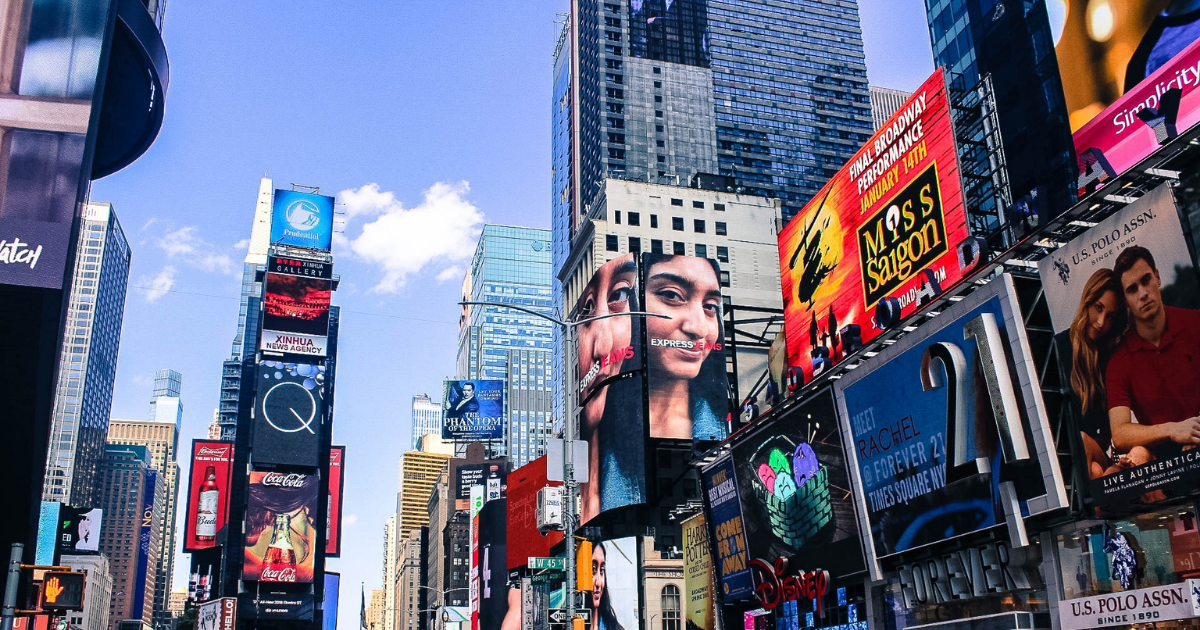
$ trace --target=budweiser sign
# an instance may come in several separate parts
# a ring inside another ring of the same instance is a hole
[[[262,485],[267,486],[290,488],[302,488],[307,482],[308,475],[295,473],[283,474],[285,473],[276,473],[272,472],[265,475],[262,480]]]
[[[201,457],[214,457],[225,458],[229,450],[228,446],[217,448],[203,446],[198,448],[197,455]]]

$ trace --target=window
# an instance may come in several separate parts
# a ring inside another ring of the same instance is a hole
[[[616,118],[610,117],[606,119],[609,128],[619,129],[623,129],[625,127],[623,118]]]
[[[703,244],[697,244],[694,246],[695,252],[695,256],[703,258],[707,258],[708,255],[707,250],[707,246]]]
[[[654,97],[656,103],[663,103],[662,96],[657,95]]]
[[[662,630],[681,630],[681,604],[680,589],[675,585],[669,584],[663,587],[661,595],[662,619]]]
[[[618,88],[606,88],[606,93],[609,98],[619,99],[623,99],[623,90]]]
[[[620,225],[621,221],[621,211],[617,210],[615,212],[614,210],[615,223]]]
[[[623,114],[623,104],[617,103],[606,103],[606,108],[609,113],[619,114]]]
[[[640,214],[636,212],[628,212],[628,225],[633,226],[640,226]]]
[[[720,271],[720,285],[723,287],[731,287],[731,282],[730,275],[728,271]]]
[[[653,228],[658,228],[658,219],[657,215],[650,215],[650,227]]]
[[[625,160],[625,150],[617,148],[610,147],[608,150],[608,154],[610,159]]]
[[[703,201],[698,201],[694,200],[692,203],[692,207],[695,208],[702,209],[706,206],[705,205]]]
[[[717,259],[721,262],[729,263],[729,252],[728,247],[724,246],[717,246]]]
[[[655,80],[653,83],[653,87],[656,88],[660,88],[662,87],[662,83],[661,81]]]
[[[694,219],[694,232],[699,233],[705,233],[706,228],[705,227],[705,221],[700,219]]]
[[[727,223],[718,221],[715,224],[715,233],[718,235],[727,235]]]
[[[683,199],[673,198],[671,200],[671,205],[674,206],[683,206]]]
[[[660,148],[664,148],[665,146],[665,141],[663,140],[656,140],[656,147]]]
[[[660,110],[656,110],[655,113],[656,118],[662,118],[663,116],[663,112]]]
[[[612,31],[606,31],[606,41],[621,42],[621,33]]]
[[[714,203],[713,207],[715,211],[725,211],[726,209],[725,204],[723,203]]]
[[[684,242],[673,242],[673,255],[686,255],[685,246]]]
[[[609,132],[607,135],[609,144],[625,144],[625,135],[621,133],[617,133]]]
[[[619,250],[619,245],[618,236],[611,234],[606,235],[606,250],[615,252]]]
[[[606,77],[607,81],[612,82],[618,84],[623,84],[623,75],[612,73],[606,73]]]
[[[622,56],[622,47],[618,46],[610,45],[606,45],[605,49],[608,54],[615,56]]]
[[[629,251],[633,253],[641,253],[641,239],[637,237],[629,237]]]
[[[663,241],[660,239],[651,239],[651,252],[657,254],[663,254]]]
[[[660,163],[665,163],[666,159],[665,156],[659,155],[660,156],[656,156],[657,162]]]
[[[620,4],[612,4],[606,3],[605,6],[606,10],[611,13],[620,13]]]
[[[614,70],[622,70],[622,62],[619,60],[610,59],[606,59],[606,68]]]
[[[676,231],[683,231],[684,227],[683,217],[672,217],[672,229]]]
[[[605,25],[609,27],[620,28],[621,24],[621,18],[605,17]]]
[[[660,125],[656,124],[655,126],[657,134],[658,133],[663,133],[664,129],[663,125]]]
[[[653,67],[653,73],[656,74],[661,74],[661,68],[659,67]]]

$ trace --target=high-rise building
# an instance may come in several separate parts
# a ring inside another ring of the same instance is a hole
[[[110,203],[87,203],[85,207],[77,244],[78,252],[72,276],[60,369],[55,394],[54,408],[42,495],[43,500],[84,507],[96,506],[100,499],[100,485],[97,481],[104,458],[104,447],[110,413],[131,258],[130,247]]]
[[[420,592],[422,583],[421,565],[422,529],[415,529],[399,543],[396,571],[395,590],[396,613],[395,630],[418,630],[420,619]]]
[[[539,317],[497,306],[471,306],[465,308],[460,328],[457,376],[464,379],[498,379],[506,381],[506,422],[504,444],[494,454],[506,455],[519,465],[541,456],[551,426],[553,388],[552,365],[553,324]],[[464,300],[516,305],[553,316],[550,231],[543,229],[485,224],[464,285]]]
[[[383,630],[383,624],[384,600],[382,589],[373,589],[370,594],[369,601],[366,612],[366,630]]]
[[[110,444],[106,446],[106,459],[102,475],[102,492],[100,506],[105,512],[99,547],[100,552],[109,559],[112,582],[112,593],[109,605],[109,630],[115,630],[123,620],[139,620],[149,625],[153,621],[155,590],[160,563],[160,555],[164,550],[161,537],[163,516],[167,501],[165,484],[161,483],[151,450],[144,445]],[[142,546],[143,534],[147,542]]]
[[[412,399],[411,416],[411,450],[420,450],[420,437],[431,434],[441,435],[442,415],[440,401],[434,400],[427,393],[414,395]]]
[[[395,587],[397,559],[397,522],[396,515],[392,515],[386,521],[384,531],[383,586],[383,597],[382,630],[393,630],[396,610],[395,599],[396,591]]]
[[[221,436],[221,430],[219,422],[220,416],[219,409],[214,409],[213,414],[213,418],[208,428],[206,437],[210,440],[219,440]]]
[[[160,555],[154,588],[152,625],[157,630],[169,630],[171,615],[167,609],[174,563],[176,507],[178,488],[179,467],[177,463],[178,441],[182,422],[181,373],[165,369],[157,371],[151,405],[151,421],[141,421],[113,419],[109,427],[108,440],[110,444],[140,445],[149,449],[152,457],[152,465],[158,472],[158,479],[165,489],[165,508],[160,520],[160,538],[167,552]]]
[[[108,630],[109,614],[109,602],[112,592],[112,577],[109,570],[110,563],[106,555],[63,555],[60,559],[60,564],[69,567],[75,571],[85,573],[84,609],[80,611],[72,611],[68,619],[71,626],[80,630]]]
[[[874,130],[878,131],[904,103],[913,93],[884,87],[869,85],[871,112]]]
[[[428,502],[428,525],[423,562],[427,586],[419,590],[420,610],[432,610],[442,606],[465,606],[468,602],[470,551],[470,543],[468,510],[458,510],[456,497],[451,495],[452,490],[448,470],[437,479]]]
[[[404,539],[414,530],[418,530],[429,523],[428,503],[432,489],[439,477],[446,469],[450,458],[448,454],[410,451],[401,455],[399,466],[399,500],[396,539]]]
[[[181,616],[185,610],[188,596],[186,587],[174,587],[170,593],[168,601],[168,611],[177,618]]]

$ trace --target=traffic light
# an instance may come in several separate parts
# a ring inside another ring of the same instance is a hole
[[[577,616],[572,619],[572,630],[585,630],[586,626],[585,620],[581,616]]]
[[[590,541],[584,540],[579,542],[576,558],[576,574],[577,578],[576,591],[589,592],[593,590],[593,580],[592,563],[593,545]]]
[[[63,611],[72,610],[82,610],[84,595],[86,574],[82,572],[60,571],[49,571],[44,574],[42,585],[40,605],[43,610]]]

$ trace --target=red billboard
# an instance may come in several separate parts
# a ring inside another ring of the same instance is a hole
[[[543,456],[509,473],[507,479],[507,545],[506,550],[507,568],[512,569],[526,566],[528,557],[548,557],[552,547],[562,541],[563,536],[561,532],[553,532],[543,535],[538,531],[536,514],[538,490],[548,486],[562,486],[561,482],[547,482],[547,457]]]
[[[943,71],[939,69],[930,77],[780,233],[779,245],[789,364],[803,371],[805,383],[963,277],[964,268],[957,247],[968,235],[959,170]]]
[[[316,475],[310,474],[253,471],[249,473],[249,488],[245,521],[244,561],[242,579],[246,581],[300,583],[312,583],[317,544],[316,520],[319,483]]]
[[[191,552],[216,547],[216,535],[225,526],[228,512],[228,500],[230,489],[230,476],[234,455],[234,446],[232,442],[193,440],[187,496],[187,504],[185,520],[184,551]]]
[[[328,557],[340,557],[341,527],[341,522],[343,503],[345,446],[332,446],[330,453],[329,477],[327,501],[326,538],[325,552]]]

